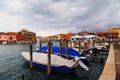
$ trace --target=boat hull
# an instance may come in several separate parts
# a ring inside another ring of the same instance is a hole
[[[51,70],[55,71],[68,73],[71,72],[72,68],[69,68],[65,66],[55,67],[57,66],[51,66]],[[46,65],[35,63],[34,62],[31,64],[34,64],[32,65],[40,68],[47,69],[48,66]],[[30,61],[25,61],[29,64],[30,64]]]

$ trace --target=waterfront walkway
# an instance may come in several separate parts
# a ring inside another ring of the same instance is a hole
[[[99,79],[100,80],[120,80],[120,44],[118,43],[115,43],[111,44],[111,45],[108,57],[105,65],[102,73]]]

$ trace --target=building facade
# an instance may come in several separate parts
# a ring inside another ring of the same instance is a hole
[[[36,37],[36,33],[30,31],[26,29],[22,29],[22,30],[18,32],[18,34],[23,36],[23,42],[25,43],[29,43],[31,40],[32,43],[36,43],[37,42]]]
[[[109,31],[105,32],[98,32],[95,34],[99,37],[100,41],[115,41],[119,40],[119,36],[118,38],[119,33],[117,32],[112,32]]]
[[[0,43],[6,42],[7,43],[29,43],[31,41],[33,43],[37,42],[36,41],[36,33],[29,31],[25,29],[20,30],[22,31],[16,32],[0,32]]]
[[[17,41],[17,35],[15,34],[18,34],[14,32],[10,32],[4,33],[5,32],[0,32],[0,43],[6,42],[9,43],[16,43]]]
[[[77,34],[81,35],[79,36],[91,35],[95,35],[95,33],[86,31],[84,31]]]
[[[120,40],[120,28],[113,28],[107,31],[111,32],[115,32],[119,33],[118,36]]]

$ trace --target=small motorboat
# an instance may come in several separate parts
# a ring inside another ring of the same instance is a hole
[[[79,65],[83,68],[88,71],[90,69],[88,67],[84,65],[85,64],[81,62],[79,57],[77,57],[76,56],[75,61],[66,59],[54,54],[51,54],[51,70],[53,70],[63,72],[69,72],[78,65]],[[36,52],[35,52],[31,55],[33,55],[33,64],[32,62],[33,66],[35,66],[43,68],[47,68],[48,61],[48,57],[47,54],[43,53],[39,53],[39,54]],[[27,60],[28,63],[30,63],[30,53],[28,52],[23,52],[21,53],[23,57]]]
[[[5,40],[2,44],[4,45],[8,43],[6,42]]]

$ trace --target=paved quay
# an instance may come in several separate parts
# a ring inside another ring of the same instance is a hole
[[[102,73],[99,79],[100,80],[120,80],[120,44],[118,43],[115,43],[111,44],[111,45],[108,57],[105,65]]]
[[[114,45],[115,53],[115,60],[116,72],[116,80],[120,80],[120,44],[115,43]]]

